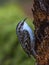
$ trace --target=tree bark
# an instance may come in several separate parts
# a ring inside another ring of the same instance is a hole
[[[49,65],[49,0],[34,0],[33,9],[32,9],[34,20],[34,22],[33,22],[35,26],[35,32],[34,30],[35,34],[36,40],[35,46],[35,50],[38,56],[36,59],[37,61],[37,65]]]

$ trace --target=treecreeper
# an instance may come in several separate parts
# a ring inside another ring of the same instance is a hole
[[[49,65],[49,0],[34,0],[32,11],[33,12],[34,22],[33,22],[35,26],[35,31],[34,31],[36,39],[36,41],[35,44],[36,42],[35,49],[35,50],[37,54],[36,61],[37,59],[37,65]]]
[[[34,65],[49,65],[49,0],[34,0],[32,11],[33,13],[34,21],[33,21],[35,28],[34,32],[27,23],[26,20],[26,18],[18,23],[17,27],[16,28],[16,33],[18,37],[20,43],[24,51],[30,56],[32,55],[32,57],[33,55],[36,60],[36,64]]]

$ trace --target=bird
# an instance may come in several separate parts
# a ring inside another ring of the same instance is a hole
[[[35,48],[35,38],[34,31],[32,31],[32,30],[28,24],[26,22],[26,17],[24,20],[20,21],[17,25],[16,29],[16,33],[20,42],[21,45],[24,50],[27,54],[27,55],[31,56],[31,55],[35,57],[37,56],[37,55],[34,48]]]

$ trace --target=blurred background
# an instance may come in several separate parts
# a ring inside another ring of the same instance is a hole
[[[0,0],[0,65],[34,65],[35,61],[36,60],[32,57],[33,58],[29,58],[22,48],[18,40],[16,33],[16,27],[19,21],[23,20],[24,18],[28,17],[28,19],[26,21],[28,24],[32,29],[33,30],[34,30],[34,26],[32,22],[33,22],[33,15],[31,10],[33,2],[33,0]]]

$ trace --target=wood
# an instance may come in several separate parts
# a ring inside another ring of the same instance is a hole
[[[49,65],[49,0],[34,0],[33,9],[32,9],[34,20],[35,29],[34,33],[35,31],[36,43],[35,50],[37,54],[37,55],[36,59],[38,64],[36,65]]]

